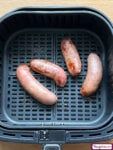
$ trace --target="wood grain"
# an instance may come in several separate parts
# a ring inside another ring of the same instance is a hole
[[[42,146],[37,144],[38,145],[34,144],[24,144],[10,143],[6,142],[8,143],[4,142],[0,142],[0,150],[41,150],[42,148]],[[63,145],[63,150],[90,150],[91,146],[91,144],[67,144]]]
[[[104,13],[112,22],[113,20],[113,0],[0,0],[0,16],[2,16],[9,12],[18,8],[25,7],[38,7],[57,6],[64,6],[68,7],[70,6],[75,7],[82,6],[94,8]],[[41,148],[41,146],[40,145],[24,144],[20,144],[4,142],[0,142],[0,150],[34,150],[40,150]],[[74,144],[64,145],[63,148],[65,150],[90,150],[91,144],[87,144],[84,143],[80,144]],[[112,139],[111,141],[103,142],[106,143],[113,143]]]
[[[113,0],[0,0],[0,14],[1,16],[15,9],[23,7],[34,7],[41,6],[39,7],[55,6],[53,7],[57,6],[70,7],[68,6],[75,7],[82,6],[94,8],[99,10],[109,17],[113,22],[113,11],[112,13],[113,5]]]

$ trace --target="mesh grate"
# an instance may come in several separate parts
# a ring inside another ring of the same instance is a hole
[[[64,127],[67,126],[84,125],[84,123],[88,125],[102,116],[105,103],[103,97],[103,96],[107,96],[102,92],[103,90],[104,79],[101,87],[96,94],[89,98],[91,100],[87,101],[80,95],[80,88],[82,84],[86,74],[87,66],[87,59],[88,55],[91,51],[95,51],[99,54],[103,54],[102,52],[103,48],[99,40],[96,36],[89,32],[85,30],[59,30],[57,31],[53,30],[49,31],[29,30],[24,30],[14,35],[8,42],[6,49],[5,57],[7,57],[5,62],[5,66],[7,69],[6,76],[7,80],[5,80],[4,88],[7,93],[4,98],[4,109],[6,112],[6,117],[9,118],[10,122],[21,126],[26,125],[26,127],[38,125],[42,125],[48,126],[46,125],[58,126],[60,122]],[[22,63],[27,63],[33,58],[40,58],[47,59],[60,65],[67,71],[65,63],[63,58],[61,54],[60,45],[61,39],[65,36],[69,36],[75,41],[78,48],[83,65],[81,75],[76,79],[68,75],[68,82],[64,88],[57,87],[53,81],[45,77],[35,73],[33,73],[36,78],[49,89],[58,95],[58,103],[54,106],[45,106],[41,104],[36,102],[31,96],[27,94],[19,84],[16,78],[15,73],[17,66]],[[100,56],[103,57],[103,55]]]

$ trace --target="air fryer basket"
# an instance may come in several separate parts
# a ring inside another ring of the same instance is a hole
[[[24,137],[28,137],[30,142],[39,143],[51,142],[55,141],[63,143],[69,143],[81,140],[85,142],[89,140],[102,138],[102,133],[103,129],[108,127],[112,122],[113,102],[112,97],[113,99],[111,84],[109,81],[109,67],[108,58],[111,53],[112,41],[113,37],[112,26],[108,19],[101,14],[93,10],[84,8],[68,8],[40,9],[21,9],[13,12],[1,18],[0,27],[0,96],[0,117],[1,133],[5,132],[7,137],[6,128],[10,138],[12,130],[14,132],[12,136],[17,137],[16,132],[21,135],[22,129],[26,133]],[[32,58],[47,59],[63,67],[67,71],[65,63],[61,53],[60,46],[61,39],[66,36],[71,37],[76,44],[83,64],[80,76],[76,79],[68,75],[68,82],[64,88],[58,88],[52,80],[38,74],[34,73],[33,74],[39,81],[58,96],[58,103],[53,106],[46,106],[39,103],[24,91],[17,80],[15,72],[18,65],[22,63],[28,63]],[[94,95],[88,98],[81,97],[80,88],[86,75],[87,67],[87,58],[90,52],[96,52],[100,57],[102,61],[104,70],[103,75],[103,79],[99,89]],[[112,130],[109,126],[109,130],[105,130],[111,134]],[[34,135],[39,139],[35,140]],[[27,143],[27,138],[23,141]],[[16,141],[20,141],[18,137]],[[84,139],[85,135],[88,137]],[[4,139],[5,135],[2,136]],[[33,142],[32,136],[34,138]]]

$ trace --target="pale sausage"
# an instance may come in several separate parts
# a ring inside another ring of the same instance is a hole
[[[67,67],[69,72],[72,76],[76,76],[80,74],[81,70],[81,65],[82,67],[80,57],[76,47],[75,45],[70,38],[64,38],[61,42],[61,47],[62,53],[64,57],[66,64]]]
[[[47,60],[39,59],[33,59],[35,60],[31,60],[30,65],[31,69],[36,72],[46,76],[54,80],[58,86],[63,87],[64,87],[67,81],[67,77],[65,71],[59,66]]]
[[[57,99],[56,95],[50,91],[45,87],[37,80],[35,79],[31,73],[30,68],[25,64],[20,64],[22,65],[18,66],[16,73],[18,79],[20,83],[27,92],[34,98],[40,102],[46,105],[51,105],[55,103],[56,103]]]
[[[96,91],[98,88],[102,79],[103,70],[102,63],[99,57],[96,53],[91,53],[88,57],[88,69],[87,74],[82,86],[81,90],[81,94],[84,96],[89,96],[96,92]]]

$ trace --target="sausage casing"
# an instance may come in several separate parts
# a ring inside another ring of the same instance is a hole
[[[76,47],[75,45],[70,38],[64,38],[61,42],[61,47],[62,53],[64,57],[66,64],[67,67],[69,72],[72,76],[76,76],[80,74],[81,70],[81,65],[82,67],[80,57]]]
[[[94,53],[91,53],[88,57],[88,68],[85,80],[84,80],[81,90],[81,94],[84,96],[89,96],[96,92],[96,91],[98,88],[102,79],[103,70],[102,63],[98,55]]]
[[[31,61],[30,64],[31,69],[36,72],[46,76],[54,80],[58,86],[63,87],[64,87],[67,81],[67,77],[65,71],[59,66],[53,63],[48,61],[48,60],[39,59],[35,59]]]
[[[34,98],[40,102],[46,105],[51,105],[55,103],[56,103],[57,99],[56,95],[50,91],[45,87],[37,80],[33,77],[30,71],[30,68],[25,64],[20,64],[22,65],[18,66],[16,73],[18,79],[20,83],[27,92]]]

